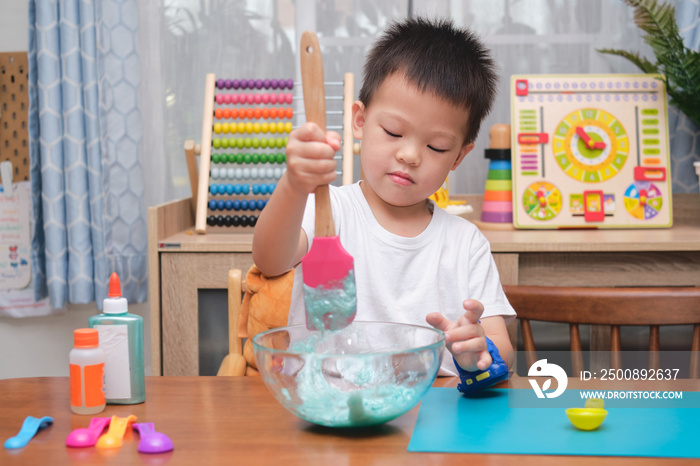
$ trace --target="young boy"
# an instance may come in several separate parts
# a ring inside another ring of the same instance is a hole
[[[498,352],[507,360],[511,347],[505,324],[516,316],[503,292],[488,242],[473,224],[459,217],[449,215],[428,199],[442,184],[451,170],[455,170],[473,147],[481,123],[494,101],[497,78],[489,53],[472,34],[445,21],[412,19],[390,26],[370,52],[365,66],[363,86],[353,108],[353,137],[362,141],[361,162],[364,179],[357,183],[339,188],[331,186],[331,200],[336,230],[345,249],[354,257],[357,298],[356,320],[428,324],[445,331],[447,347],[453,357],[444,357],[439,375],[475,374],[489,368]],[[287,170],[257,222],[253,243],[253,260],[264,274],[275,276],[297,266],[288,324],[304,324],[305,318],[301,267],[297,267],[309,249],[314,236],[314,188],[336,180],[334,153],[340,149],[340,136],[334,132],[325,133],[315,124],[308,123],[291,132],[287,148]]]

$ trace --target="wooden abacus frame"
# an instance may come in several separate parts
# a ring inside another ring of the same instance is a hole
[[[199,234],[205,234],[207,225],[208,196],[209,188],[212,139],[216,81],[215,73],[206,74],[205,85],[201,145],[197,146],[190,140],[186,141],[185,148],[193,195],[193,202],[195,206],[195,231]],[[342,160],[342,184],[351,184],[353,180],[353,162],[354,148],[351,122],[352,116],[352,107],[354,100],[354,73],[345,73],[343,84],[343,91]],[[199,170],[198,176],[194,176],[196,164],[194,158],[195,154],[200,155]]]

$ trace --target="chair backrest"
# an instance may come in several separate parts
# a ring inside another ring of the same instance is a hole
[[[238,333],[239,321],[241,310],[241,298],[245,288],[245,284],[242,278],[242,274],[240,269],[230,269],[228,275],[228,317],[229,353],[224,359],[216,376],[240,376],[245,375],[247,363],[243,356],[242,340]]]
[[[659,326],[693,324],[694,329],[691,347],[690,378],[700,378],[700,287],[666,287],[616,288],[525,286],[519,285],[504,286],[504,290],[520,321],[528,365],[532,365],[537,359],[530,321],[540,321],[568,323],[570,328],[570,346],[572,354],[572,367],[575,374],[583,370],[579,324],[606,325],[611,326],[611,347],[613,369],[621,368],[621,357],[620,326],[648,326],[650,330],[649,346],[650,368],[658,369],[659,335]]]

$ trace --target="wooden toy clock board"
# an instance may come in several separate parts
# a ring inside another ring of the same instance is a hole
[[[660,75],[644,74],[608,74],[604,75],[515,75],[511,77],[513,217],[514,227],[526,229],[587,228],[666,228],[672,225],[671,181],[666,89]]]

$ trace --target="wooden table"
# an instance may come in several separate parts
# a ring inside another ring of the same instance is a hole
[[[122,448],[110,452],[93,448],[76,449],[65,447],[65,439],[71,430],[87,426],[91,417],[74,415],[69,410],[69,387],[67,378],[32,378],[0,380],[0,396],[3,400],[0,412],[0,437],[2,441],[16,434],[26,416],[53,416],[53,425],[40,431],[27,446],[19,450],[1,450],[0,462],[3,466],[22,465],[104,464],[117,465],[151,464],[156,465],[204,465],[233,464],[251,466],[265,464],[280,466],[321,464],[328,465],[413,465],[516,464],[520,466],[558,464],[577,465],[591,463],[591,457],[557,456],[469,455],[433,453],[409,453],[407,449],[417,417],[418,408],[382,426],[357,430],[324,428],[302,421],[284,409],[271,395],[258,377],[146,377],[147,400],[145,404],[126,406],[108,406],[100,416],[135,414],[140,422],[153,422],[157,430],[164,432],[172,439],[176,450],[164,454],[150,455],[137,453],[138,434],[128,432]],[[659,464],[660,458],[605,458],[610,464],[636,466]],[[673,388],[700,390],[700,380],[684,380]],[[697,464],[697,460],[663,459],[664,464],[674,465]],[[445,378],[435,382],[440,386],[456,386],[457,379]],[[570,386],[576,388],[576,379],[571,379]]]
[[[622,230],[482,230],[490,242],[503,284],[566,286],[700,286],[700,197],[696,194],[674,195],[674,227],[669,229]],[[203,289],[226,289],[229,268],[241,268],[245,273],[252,264],[251,250],[252,234],[241,228],[234,233],[198,235],[193,232],[194,218],[191,199],[183,199],[149,209],[149,260],[150,274],[149,295],[151,314],[152,373],[166,375],[199,375],[198,292]],[[464,217],[473,221],[479,220],[482,196],[463,196],[476,210]]]

